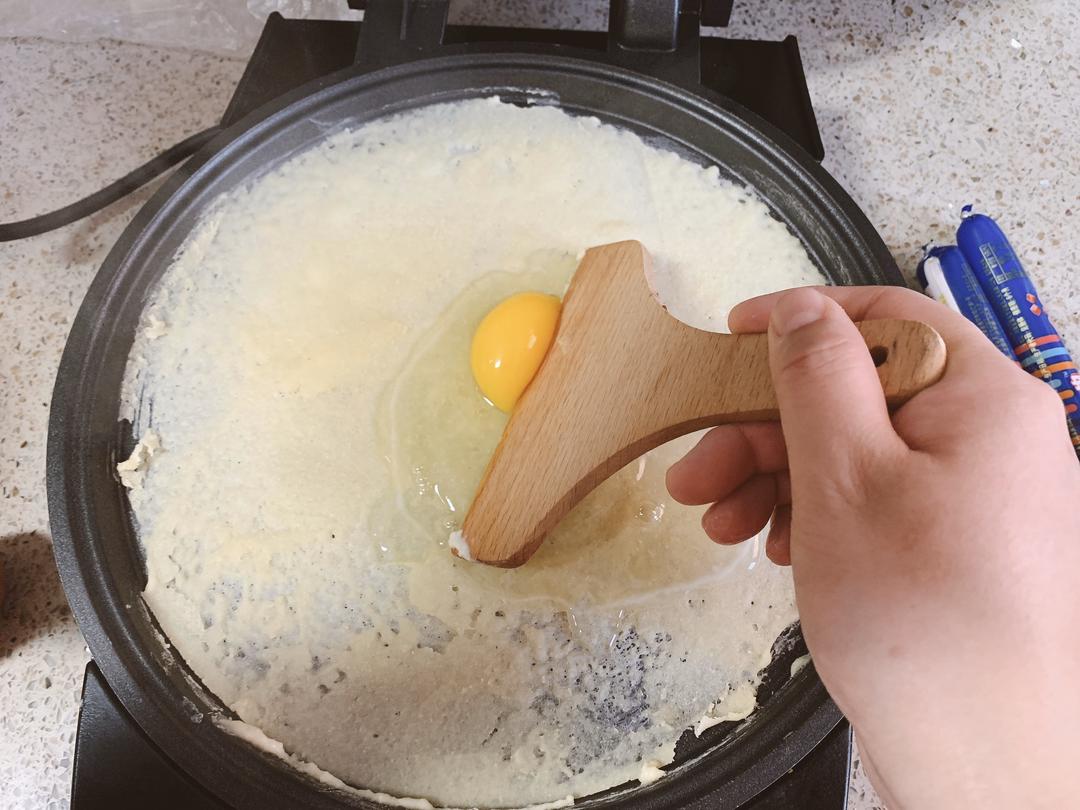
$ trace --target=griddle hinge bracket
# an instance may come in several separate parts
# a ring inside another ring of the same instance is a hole
[[[411,61],[433,55],[442,44],[448,16],[449,0],[381,0],[367,4],[356,50],[356,66],[371,70]]]
[[[700,3],[689,0],[669,0],[663,3],[656,0],[612,0],[609,13],[608,56],[611,61],[638,71],[686,86],[698,86],[701,78],[701,59],[700,44],[701,12]]]

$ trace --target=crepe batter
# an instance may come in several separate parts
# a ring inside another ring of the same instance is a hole
[[[478,394],[469,371],[469,339],[481,316],[504,296],[527,289],[561,294],[585,247],[631,238],[642,240],[655,259],[653,284],[670,313],[699,328],[720,330],[733,303],[754,294],[823,280],[796,238],[753,195],[718,174],[616,128],[547,107],[526,108],[479,100],[431,107],[335,134],[217,202],[177,255],[146,308],[125,377],[125,408],[143,442],[123,471],[145,552],[149,578],[144,597],[169,639],[204,684],[273,747],[357,787],[454,806],[517,806],[584,795],[638,778],[655,779],[683,730],[750,714],[759,671],[777,637],[795,618],[790,574],[763,561],[757,542],[729,549],[709,542],[699,527],[700,511],[670,502],[664,487],[664,471],[694,440],[688,436],[629,465],[587,497],[523,568],[505,571],[456,560],[446,548],[507,418]]]

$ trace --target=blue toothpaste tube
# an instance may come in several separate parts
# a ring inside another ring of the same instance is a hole
[[[1080,373],[1053,325],[1030,278],[1025,271],[1006,237],[994,220],[983,214],[974,213],[969,204],[962,209],[962,221],[957,232],[957,244],[983,288],[1011,343],[1013,351],[1024,369],[1043,380],[1056,390],[1064,405],[1068,427],[1074,447],[1080,456]]]
[[[955,246],[937,246],[932,244],[924,246],[924,255],[917,268],[917,277],[926,294],[972,321],[1010,361],[1016,359],[1008,339],[985,293],[959,248]]]

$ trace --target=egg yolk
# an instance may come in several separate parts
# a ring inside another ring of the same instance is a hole
[[[537,292],[526,292],[514,295],[502,301],[485,316],[474,333],[470,357],[473,376],[485,398],[502,411],[509,413],[536,373],[552,342],[560,313],[561,302],[557,297]]]

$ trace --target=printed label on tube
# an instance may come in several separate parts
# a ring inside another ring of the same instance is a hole
[[[1054,388],[1063,403],[1072,443],[1080,456],[1080,373],[1051,321],[1033,284],[1001,229],[989,216],[971,212],[971,206],[964,206],[963,219],[957,231],[957,244],[973,270],[1012,344],[1012,348],[1022,367]]]

